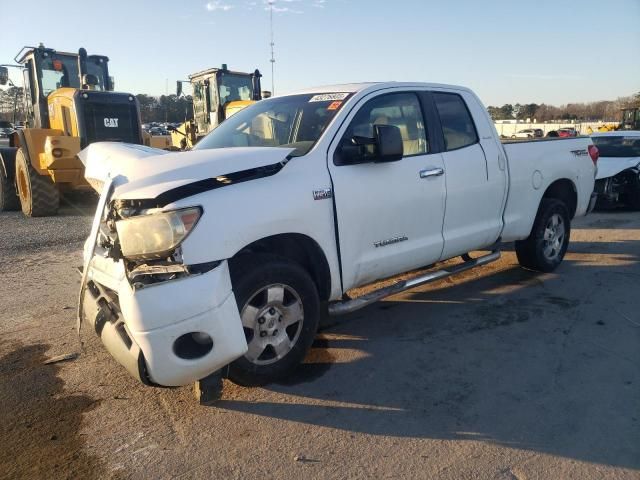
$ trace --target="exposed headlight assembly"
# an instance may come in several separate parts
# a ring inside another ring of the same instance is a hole
[[[170,255],[188,235],[193,229],[201,216],[202,212],[201,207],[192,207],[178,210],[138,215],[117,221],[116,226],[123,256],[130,259],[149,259],[160,258]]]

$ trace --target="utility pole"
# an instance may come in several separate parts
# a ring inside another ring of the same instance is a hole
[[[268,0],[270,16],[270,40],[271,60],[270,58],[271,66],[271,81],[272,79],[271,95],[275,95],[274,84],[274,67],[275,63],[274,50],[274,42],[273,19],[273,7],[276,0]]]

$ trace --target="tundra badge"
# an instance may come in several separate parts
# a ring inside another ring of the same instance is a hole
[[[374,242],[374,245],[376,248],[398,243],[403,241],[407,241],[408,237],[404,235],[393,237],[392,238]]]

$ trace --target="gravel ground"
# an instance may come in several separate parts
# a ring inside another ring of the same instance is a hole
[[[0,213],[0,252],[5,256],[25,256],[55,250],[77,249],[86,239],[91,226],[94,204],[87,199],[82,204],[64,205],[61,209],[60,215],[55,217],[30,218],[27,222],[22,212],[12,212]]]
[[[90,227],[90,204],[79,209],[67,206],[58,218],[24,220],[19,214],[0,214],[0,444],[0,478],[429,478],[548,479],[640,478],[640,213],[597,213],[576,223],[568,256],[556,273],[541,275],[520,269],[511,251],[489,267],[407,292],[325,325],[306,361],[288,383],[247,390],[225,382],[224,399],[215,407],[201,407],[194,402],[190,388],[156,389],[139,385],[108,355],[93,334],[85,332],[86,350],[80,351],[74,329],[81,245]],[[81,356],[69,362],[44,365],[45,358],[76,352]]]

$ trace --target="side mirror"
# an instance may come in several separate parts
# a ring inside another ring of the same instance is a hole
[[[376,142],[376,155],[374,160],[376,163],[381,162],[391,162],[400,160],[403,156],[403,142],[401,132],[397,126],[389,125],[374,125],[374,129]]]
[[[0,67],[0,85],[7,85],[8,81],[9,81],[8,68],[6,67]]]
[[[403,157],[403,143],[401,133],[398,127],[390,125],[374,125],[374,137],[368,137],[355,135],[348,140],[342,142],[340,148],[336,150],[335,161],[337,165],[355,164],[372,161],[376,163],[391,162],[399,160]]]

